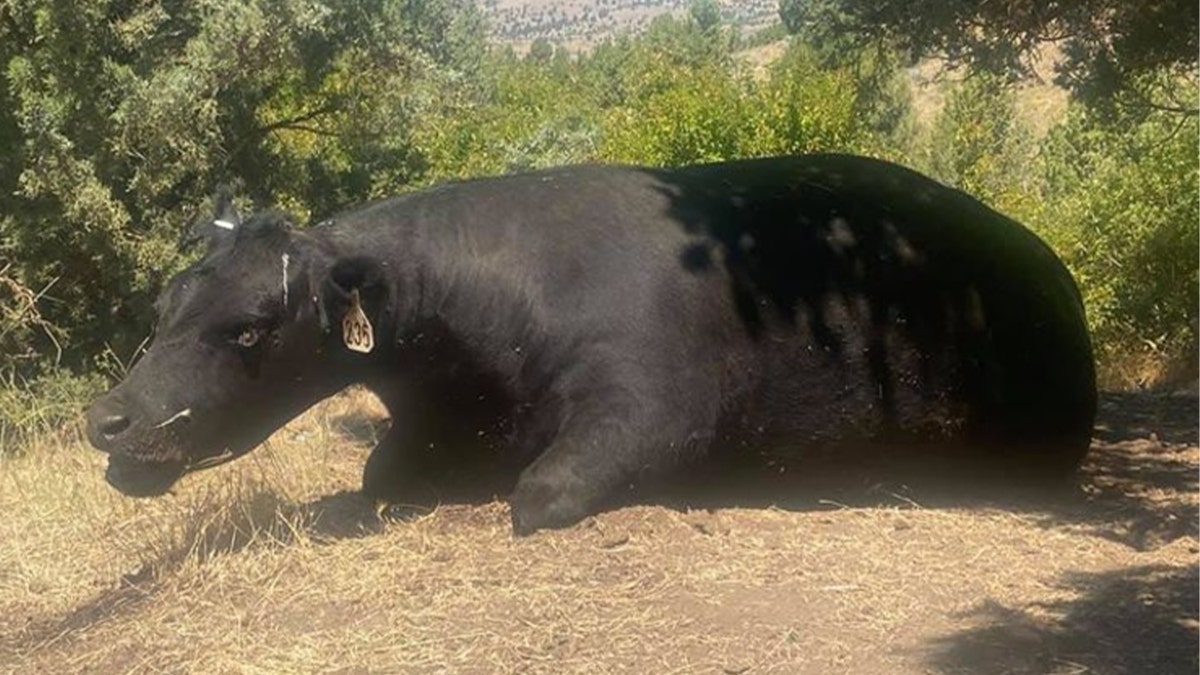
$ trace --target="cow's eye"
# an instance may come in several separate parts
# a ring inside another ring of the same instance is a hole
[[[261,336],[261,332],[255,328],[246,328],[236,337],[236,344],[243,348],[251,348],[257,344]]]

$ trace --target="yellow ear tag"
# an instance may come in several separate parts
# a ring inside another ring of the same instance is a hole
[[[371,324],[362,309],[358,289],[351,290],[350,305],[342,322],[344,343],[350,350],[362,353],[368,353],[372,351],[374,346],[373,331]]]

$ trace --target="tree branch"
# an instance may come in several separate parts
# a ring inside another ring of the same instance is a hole
[[[276,130],[286,128],[296,128],[304,123],[336,111],[338,107],[331,103],[325,105],[292,118],[276,121],[259,128],[256,132],[259,136],[265,136]]]
[[[322,136],[331,137],[336,137],[338,134],[311,126],[298,123],[294,124],[274,124],[270,130],[271,132],[281,130],[285,130],[300,131]]]

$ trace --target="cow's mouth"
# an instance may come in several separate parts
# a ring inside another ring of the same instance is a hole
[[[120,455],[114,454],[109,456],[109,461],[105,476],[108,483],[123,494],[135,497],[152,497],[161,495],[167,492],[187,470],[187,466],[182,462],[147,462]]]
[[[245,454],[255,446],[250,446],[241,451],[225,450],[218,454],[189,462],[179,461],[147,461],[136,459],[126,455],[111,454],[105,476],[108,483],[119,491],[128,496],[137,497],[155,497],[166,493],[183,475],[224,464]]]

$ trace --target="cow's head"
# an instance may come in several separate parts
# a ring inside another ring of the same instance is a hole
[[[328,317],[328,294],[346,295],[331,278],[337,266],[328,244],[310,232],[293,230],[281,214],[259,214],[242,223],[228,198],[218,198],[215,217],[204,223],[209,246],[203,258],[170,280],[157,301],[158,320],[154,338],[145,354],[118,385],[95,401],[88,413],[88,437],[93,445],[110,455],[106,480],[126,495],[149,496],[164,493],[184,473],[243,455],[304,409],[349,383],[336,358],[330,358],[331,348],[340,345],[340,336],[330,335],[330,323],[336,324],[341,316]]]

